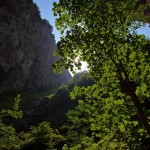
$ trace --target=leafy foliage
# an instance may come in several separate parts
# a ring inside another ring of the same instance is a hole
[[[15,102],[13,107],[12,110],[8,109],[8,110],[3,109],[0,113],[0,149],[11,149],[9,150],[16,149],[24,149],[22,150],[31,149],[29,150],[36,149],[54,149],[58,148],[61,149],[61,148],[65,142],[65,138],[61,135],[59,134],[58,130],[55,129],[55,130],[51,128],[50,123],[46,122],[43,122],[37,126],[32,126],[28,132],[25,132],[23,131],[19,133],[17,133],[15,128],[14,128],[12,119],[20,119],[22,116],[22,112],[19,108],[20,96],[19,94],[15,99]],[[11,117],[11,121],[7,122],[5,121],[6,117],[9,117],[9,120]]]
[[[62,135],[61,136],[57,130],[53,130],[50,126],[51,125],[47,122],[43,122],[36,127],[35,126],[31,127],[29,132],[20,134],[20,136],[22,139],[23,150],[24,149],[36,149],[34,148],[39,149],[55,149],[60,146],[61,147],[65,141],[65,139]]]
[[[147,7],[143,5],[137,6],[137,0],[116,0],[112,1],[108,0],[88,0],[84,1],[76,0],[61,0],[58,4],[54,2],[54,15],[58,15],[56,20],[56,24],[62,35],[61,41],[58,44],[58,48],[56,52],[62,57],[55,64],[55,69],[59,71],[63,68],[70,68],[73,72],[74,66],[80,70],[81,65],[81,61],[87,61],[90,74],[86,72],[75,75],[73,79],[66,85],[62,85],[57,91],[55,95],[47,97],[52,100],[57,100],[57,104],[53,102],[54,109],[59,106],[66,105],[56,113],[54,117],[59,116],[70,108],[69,101],[70,103],[69,92],[72,99],[77,100],[78,104],[74,110],[70,110],[67,115],[69,121],[64,126],[66,133],[66,139],[56,130],[52,129],[48,122],[44,122],[30,128],[28,132],[17,133],[12,124],[3,120],[8,117],[17,119],[21,117],[22,113],[18,106],[20,97],[16,97],[16,102],[13,109],[3,110],[0,113],[0,149],[61,149],[63,145],[63,150],[80,150],[84,149],[88,150],[109,149],[149,149],[150,131],[149,123],[150,121],[150,113],[149,108],[145,107],[150,98],[150,66],[150,57],[149,49],[150,41],[143,35],[137,35],[136,30],[144,24],[140,21],[145,21],[148,19],[143,15]],[[93,80],[88,77],[93,76]]]
[[[150,133],[149,116],[150,114],[145,111],[142,104],[143,103],[150,98],[149,90],[150,86],[150,70],[149,66],[150,62],[149,47],[149,40],[143,35],[138,35],[136,30],[144,24],[139,21],[146,21],[147,18],[144,16],[144,12],[147,8],[147,6],[142,4],[137,7],[137,0],[117,0],[113,1],[91,0],[86,1],[72,0],[71,1],[61,0],[58,4],[54,2],[54,15],[59,16],[56,20],[56,25],[62,34],[61,40],[58,43],[58,47],[56,51],[61,57],[61,59],[55,63],[56,70],[61,70],[61,67],[70,68],[73,72],[74,66],[80,69],[82,60],[88,63],[90,75],[92,76],[96,84],[93,86],[85,88],[75,88],[74,93],[71,94],[72,98],[79,100],[79,106],[73,111],[69,112],[68,117],[71,124],[67,125],[68,131],[68,135],[69,147],[73,149],[89,149],[94,144],[95,148],[99,147],[103,149],[125,149],[143,149],[147,147],[149,143],[144,143],[145,139],[149,140]],[[79,58],[79,62],[75,62],[76,58]]]
[[[6,109],[1,110],[0,115],[0,149],[20,149],[20,144],[21,140],[19,139],[15,130],[12,124],[6,125],[8,124],[3,123],[3,119],[6,117],[10,117],[13,118],[18,119],[22,117],[22,111],[19,110],[19,106],[20,96],[19,94],[15,99],[15,104],[14,102],[13,110],[4,110]]]
[[[94,82],[91,77],[90,77],[88,72],[86,71],[84,71],[80,72],[74,75],[72,79],[71,78],[67,84],[68,87],[71,92],[75,86],[79,86],[80,87],[85,86],[83,87],[89,86],[94,84]]]
[[[113,94],[111,93],[107,94],[107,89],[104,91],[100,86],[96,84],[92,86],[87,88],[80,88],[76,87],[71,95],[73,99],[78,97],[79,104],[75,110],[69,111],[68,116],[68,124],[64,128],[68,129],[67,138],[69,142],[69,146],[72,150],[80,145],[80,149],[89,149],[92,145],[102,149],[107,149],[105,148],[114,149],[124,148],[129,149],[140,149],[145,147],[141,146],[143,141],[145,140],[145,137],[148,137],[147,133],[143,129],[140,124],[139,120],[134,119],[136,112],[134,108],[132,103],[130,103],[130,98],[121,93],[116,90],[113,90]],[[84,145],[84,139],[91,139],[89,145]],[[80,96],[84,95],[84,100],[80,100]]]
[[[71,100],[70,96],[70,92],[73,91],[74,86],[76,86],[77,85],[82,87],[83,86],[85,87],[93,84],[94,83],[92,79],[89,76],[87,72],[82,72],[73,76],[67,84],[65,86],[64,84],[59,87],[56,92],[52,97],[50,96],[49,108],[50,112],[48,117],[47,117],[53,127],[60,127],[67,121],[66,114],[68,111],[74,109],[78,104],[78,102],[76,101]]]

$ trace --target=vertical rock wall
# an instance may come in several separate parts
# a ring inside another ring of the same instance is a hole
[[[52,33],[52,26],[45,20],[41,19],[39,14],[39,10],[36,4],[34,4],[32,0],[1,0],[0,3],[0,94],[4,94],[9,93],[24,91],[35,91],[48,88],[53,87],[67,81],[71,76],[68,71],[64,71],[62,75],[57,75],[52,73],[51,65],[55,59],[52,54],[56,47],[54,35]]]

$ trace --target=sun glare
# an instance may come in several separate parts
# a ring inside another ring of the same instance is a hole
[[[74,61],[76,62],[74,63],[78,63],[80,59],[79,57],[80,56],[76,57]]]

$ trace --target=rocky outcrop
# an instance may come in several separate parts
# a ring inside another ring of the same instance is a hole
[[[56,58],[52,55],[54,50],[56,49],[55,39],[52,33],[52,26],[45,20],[41,19],[39,10],[36,4],[34,4],[32,0],[1,0],[0,3],[0,94],[12,93],[16,92],[25,91],[35,91],[52,87],[68,81],[71,76],[68,71],[64,71],[62,75],[57,75],[52,73],[51,65]]]

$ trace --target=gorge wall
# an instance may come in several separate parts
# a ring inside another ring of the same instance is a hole
[[[0,3],[0,94],[4,94],[23,91],[37,91],[41,89],[44,89],[56,86],[68,81],[71,77],[70,73],[66,70],[64,70],[62,75],[53,74],[52,71],[51,65],[56,58],[52,55],[54,50],[56,49],[55,39],[52,33],[52,26],[45,20],[41,19],[39,10],[36,4],[34,4],[32,0],[1,0]]]

